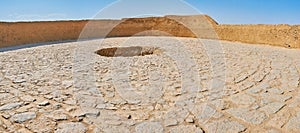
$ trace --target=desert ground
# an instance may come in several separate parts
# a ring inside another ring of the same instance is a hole
[[[179,37],[146,37],[130,37],[110,38],[87,41],[63,43],[4,52],[0,52],[0,132],[38,132],[72,133],[121,132],[197,132],[201,133],[226,132],[265,132],[269,133],[292,132],[300,132],[300,95],[299,91],[300,49],[290,49],[265,45],[259,45],[224,41]],[[112,52],[117,56],[110,56]],[[117,48],[126,48],[125,51]]]

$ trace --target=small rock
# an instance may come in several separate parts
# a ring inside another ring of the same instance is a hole
[[[255,110],[261,107],[259,105],[255,105],[250,108]]]
[[[36,118],[36,113],[34,112],[24,112],[26,113],[21,113],[13,115],[13,117],[11,119],[13,122],[22,123],[28,120],[30,120]]]
[[[46,106],[50,104],[49,101],[44,101],[38,104],[40,106]]]
[[[190,116],[188,117],[187,117],[185,121],[189,123],[194,123],[194,117]]]
[[[22,83],[26,82],[26,79],[22,79],[18,78],[20,79],[16,79],[12,82],[15,83]]]
[[[141,103],[141,100],[126,100],[128,104],[137,104]]]
[[[3,114],[2,117],[6,119],[9,119],[10,117],[11,116],[7,114]],[[1,125],[1,124],[0,123],[0,125]]]
[[[58,109],[62,107],[62,105],[60,104],[55,104],[54,103],[53,108]]]
[[[50,100],[54,98],[53,97],[52,95],[44,95],[45,98]]]
[[[117,110],[119,108],[115,107],[107,107],[104,109],[111,110]]]
[[[66,119],[68,119],[67,115],[66,115],[61,111],[55,111],[53,112],[46,117],[48,117],[56,121],[68,120]]]
[[[99,104],[95,107],[98,109],[105,109],[106,105],[104,104]]]

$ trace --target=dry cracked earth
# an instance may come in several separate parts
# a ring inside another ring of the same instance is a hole
[[[49,45],[0,53],[0,132],[15,132],[19,133],[36,132],[74,133],[119,132],[139,132],[143,133],[154,132],[169,132],[173,133],[190,132],[208,133],[221,132],[265,132],[269,133],[292,132],[300,132],[300,95],[299,90],[300,50],[295,50],[268,46],[244,44],[221,41],[186,38],[164,37],[124,37]],[[125,47],[129,49],[101,52],[105,55],[119,55],[114,57],[101,56],[96,54],[100,48]],[[145,49],[147,54],[142,54]],[[134,45],[136,49],[131,50]]]

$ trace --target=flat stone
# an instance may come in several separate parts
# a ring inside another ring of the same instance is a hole
[[[247,89],[247,93],[254,94],[256,94],[260,92],[268,89],[272,87],[268,84],[262,83],[264,84],[261,84],[252,88],[248,90]]]
[[[104,128],[102,132],[109,133],[131,133],[129,129],[127,128],[129,127],[125,127],[121,125],[122,126],[111,126],[108,128]],[[93,133],[97,133],[99,132],[95,132]]]
[[[100,111],[98,109],[92,108],[84,108],[81,110],[83,110],[85,115],[91,117],[98,117],[100,115]]]
[[[256,99],[253,97],[249,95],[245,94],[238,94],[233,96],[232,95],[231,100],[232,102],[238,105],[250,105],[254,103],[255,101],[256,103]]]
[[[79,122],[69,122],[67,123],[59,123],[57,127],[57,131],[56,129],[55,133],[83,133],[87,132],[88,128],[83,124]]]
[[[62,102],[69,105],[76,105],[77,101],[75,100],[69,99],[65,101]]]
[[[170,133],[203,133],[202,129],[198,127],[197,127],[194,125],[181,125],[170,129]]]
[[[110,125],[119,126],[122,124],[122,121],[118,120],[107,120],[104,122]]]
[[[73,117],[83,117],[87,116],[92,117],[98,117],[100,115],[100,111],[98,109],[94,108],[83,108],[75,110],[72,114]]]
[[[281,133],[281,132],[275,129],[269,129],[271,130],[267,130],[266,133]]]
[[[178,125],[179,122],[175,119],[167,119],[164,121],[164,125],[168,127],[169,126],[174,126]]]
[[[11,117],[11,119],[13,122],[22,123],[29,120],[36,118],[36,113],[34,112],[26,112],[22,113],[16,114]]]
[[[197,105],[193,106],[193,109],[191,111],[200,122],[204,122],[204,123],[213,117],[214,117],[214,116],[217,112],[217,110],[216,110],[210,106],[209,105],[205,105],[205,104],[203,105]]]
[[[218,119],[224,116],[224,114],[219,112],[216,112],[213,116],[213,118]]]
[[[261,108],[261,110],[267,113],[268,114],[274,114],[278,112],[280,110],[287,104],[279,102],[278,102],[275,102],[271,103]]]
[[[34,97],[27,95],[23,95],[25,96],[20,97],[20,99],[26,102],[34,102],[36,99]]]
[[[14,108],[20,107],[23,103],[24,102],[16,102],[18,103],[14,103],[6,104],[0,107],[0,111],[10,110]]]
[[[67,114],[66,116],[62,111],[55,111],[53,112],[48,115],[47,116],[47,117],[52,119],[56,121],[58,121],[67,120],[68,118]]]
[[[284,127],[288,132],[296,132],[300,131],[300,116],[295,116],[297,117],[292,117]]]
[[[158,122],[144,122],[142,123],[138,125],[137,125],[135,129],[137,133],[163,133],[164,131],[163,126]]]
[[[27,123],[25,125],[26,128],[35,133],[53,133],[56,127],[57,123],[55,122],[43,115],[40,115],[40,116],[33,120],[31,120]]]
[[[25,128],[22,128],[17,131],[14,133],[32,133],[32,132]]]
[[[274,94],[283,94],[285,92],[283,90],[276,88],[270,88],[272,89],[268,89],[267,91]]]
[[[271,120],[268,120],[270,121],[266,124],[271,127],[281,128],[288,122],[291,117],[291,114],[287,112],[280,112],[276,114],[275,115]]]
[[[217,99],[219,100],[215,100],[210,103],[218,109],[223,110],[225,110],[227,107],[228,109],[229,104],[223,100]]]
[[[235,121],[233,121],[226,119],[228,120],[215,121],[211,123],[206,124],[205,126],[207,130],[207,132],[212,133],[232,133],[236,132],[234,133],[242,132],[246,130],[246,127],[243,125]]]
[[[163,119],[164,119],[164,125],[167,126],[173,126],[178,124],[184,121],[186,117],[187,117],[189,113],[187,109],[181,108],[171,108],[173,109],[169,109],[169,111],[165,115]]]
[[[285,102],[290,99],[292,98],[292,96],[288,96],[275,94],[266,93],[263,93],[259,95],[263,98],[261,99],[272,101]]]
[[[253,124],[261,124],[266,118],[267,120],[267,116],[263,113],[259,111],[253,110],[254,111],[250,111],[246,108],[230,108],[232,109],[228,109],[227,112],[235,117],[240,119],[248,123]]]

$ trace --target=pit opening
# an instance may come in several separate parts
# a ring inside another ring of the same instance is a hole
[[[161,53],[161,50],[155,47],[149,47],[133,46],[131,47],[116,47],[100,49],[101,50],[96,51],[96,55],[97,54],[101,56],[110,57],[128,57],[139,56],[143,56],[157,54]]]

